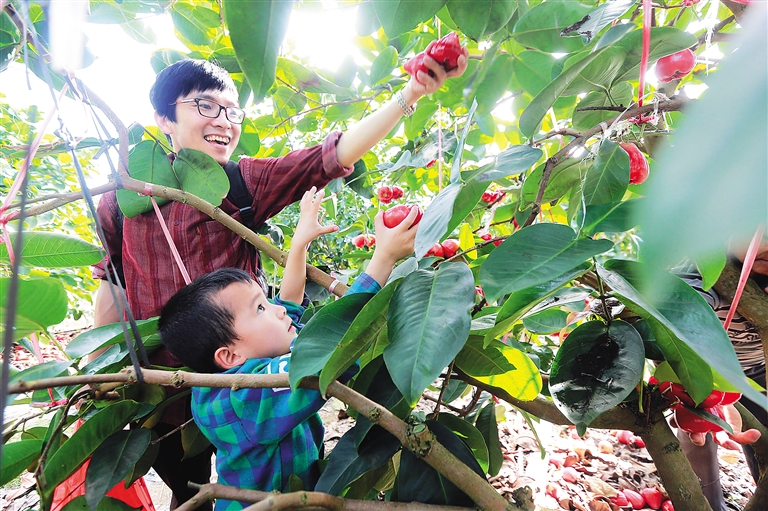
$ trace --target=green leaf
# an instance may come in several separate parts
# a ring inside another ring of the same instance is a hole
[[[129,172],[133,178],[155,184],[179,189],[181,185],[174,174],[172,166],[167,155],[160,144],[150,139],[139,143],[129,152]],[[151,198],[146,196],[141,196],[136,192],[118,188],[117,193],[118,203],[126,218],[132,218],[153,209]],[[159,197],[155,199],[159,206],[168,203],[168,199]]]
[[[327,387],[330,383],[338,378],[350,366],[355,363],[368,348],[379,336],[386,326],[386,319],[390,301],[400,282],[396,281],[387,285],[364,305],[334,350],[320,373],[319,383],[320,391],[325,396]]]
[[[61,280],[56,278],[46,277],[45,278],[19,279],[18,283],[17,306],[14,327],[13,340],[17,340],[32,333],[41,331],[64,320],[67,313],[67,295]],[[6,316],[8,308],[7,299],[10,278],[0,278],[0,332],[4,332],[9,318]]]
[[[124,341],[123,327],[122,323],[113,323],[88,330],[81,333],[69,342],[64,351],[72,358],[81,358],[86,355],[92,353],[98,349],[107,347]],[[153,334],[157,332],[157,325],[158,317],[146,320],[138,320],[137,324],[140,335],[143,337]]]
[[[174,171],[181,181],[181,189],[202,199],[216,206],[220,205],[222,200],[229,191],[229,180],[221,165],[212,157],[198,150],[183,148],[178,153],[173,164]]]
[[[611,46],[599,52],[600,56],[593,60],[574,77],[560,94],[562,96],[571,96],[597,89],[609,90],[617,73],[621,70],[626,54],[626,50],[617,46]],[[589,52],[583,52],[568,59],[565,63],[565,70],[589,55]]]
[[[532,400],[538,396],[542,387],[542,380],[539,370],[531,359],[520,350],[495,340],[490,342],[487,347],[483,347],[484,342],[482,336],[470,336],[465,346],[456,358],[456,367],[467,374],[480,381],[494,387],[502,389],[515,398],[526,401]],[[505,368],[503,372],[495,373]]]
[[[402,445],[397,438],[379,426],[375,426],[368,434],[365,441],[358,448],[355,443],[355,427],[347,431],[338,442],[328,458],[328,463],[314,490],[334,495],[340,495],[343,489],[369,471],[382,466],[389,461]]]
[[[726,254],[724,250],[723,251],[715,252],[709,257],[701,258],[696,261],[696,266],[702,278],[702,287],[704,291],[708,291],[717,281],[726,265]]]
[[[404,123],[404,129],[406,137],[410,140],[413,140],[420,136],[428,122],[433,120],[434,116],[438,109],[437,103],[429,101],[429,98],[422,98],[419,103],[419,106],[411,117],[405,118]]]
[[[512,34],[513,38],[521,45],[548,53],[559,52],[569,53],[580,49],[584,46],[580,37],[561,37],[560,33],[565,28],[584,18],[593,8],[574,1],[562,0],[550,0],[534,7],[524,14],[515,25]]]
[[[585,44],[589,44],[593,37],[597,35],[603,28],[626,13],[636,2],[636,0],[614,0],[605,3],[596,8],[585,18],[584,23],[573,27],[575,29],[567,32],[575,32],[581,35]]]
[[[529,331],[538,334],[549,334],[558,332],[566,326],[567,322],[568,313],[560,309],[549,308],[523,318],[523,326]]]
[[[562,343],[552,364],[549,385],[550,392],[556,405],[577,427],[579,434],[583,435],[585,429],[597,416],[622,402],[632,391],[641,379],[645,360],[643,342],[636,330],[626,322],[616,320],[608,326],[601,321],[587,322],[576,328]]]
[[[348,95],[350,92],[349,88],[342,87],[324,78],[314,71],[309,69],[297,62],[286,58],[278,58],[277,74],[300,90],[310,92],[335,94]]]
[[[181,459],[188,459],[198,455],[211,445],[211,443],[202,433],[196,423],[189,424],[181,430],[181,439],[184,452],[184,457]]]
[[[278,52],[285,35],[294,1],[264,2],[245,2],[237,0],[222,0],[222,7],[232,43],[236,53],[236,58],[250,85],[254,95],[254,102],[260,102],[274,82]]]
[[[491,112],[496,106],[496,104],[509,89],[513,73],[513,63],[514,59],[511,55],[505,54],[500,54],[494,57],[485,76],[478,86],[476,97],[479,112],[484,114]]]
[[[461,183],[451,183],[441,191],[437,195],[426,209],[423,217],[420,223],[415,242],[415,254],[418,259],[422,259],[429,249],[448,232],[447,229],[448,223],[453,217],[454,206],[457,198],[462,188]]]
[[[165,50],[158,50],[153,52],[150,60],[150,64],[155,73],[158,73],[166,67],[178,61],[183,60],[188,57],[180,51],[167,49]]]
[[[22,473],[38,458],[42,450],[43,440],[24,440],[17,442],[13,442],[5,443],[2,448],[2,472],[0,472],[0,486],[4,486],[13,480]]]
[[[492,170],[484,171],[475,177],[476,181],[485,182],[493,181],[505,178],[510,175],[522,172],[529,168],[540,159],[543,153],[540,149],[532,147],[528,145],[512,145],[497,155],[495,163]]]
[[[390,343],[384,350],[384,360],[395,384],[409,403],[416,403],[424,390],[440,373],[461,349],[468,337],[471,321],[470,310],[474,305],[474,279],[470,270],[464,263],[444,263],[436,270],[417,270],[404,278],[391,300],[388,318],[388,332]]]
[[[355,379],[354,390],[388,410],[399,418],[405,420],[410,413],[412,409],[394,383],[381,356],[376,356],[371,362],[362,369]],[[375,424],[366,417],[359,414],[355,427],[355,442],[358,447],[363,443],[369,431]]]
[[[478,415],[477,420],[475,425],[480,432],[486,444],[489,456],[489,465],[487,473],[492,477],[498,474],[503,464],[503,454],[501,450],[501,444],[499,440],[499,435],[495,409],[495,404],[492,399],[483,407]]]
[[[598,232],[611,233],[623,232],[628,230],[636,225],[635,217],[635,213],[641,202],[646,199],[637,198],[625,201],[606,204],[592,205],[586,206],[586,213],[580,208],[578,213],[577,224],[581,226],[581,231],[586,235],[591,236]]]
[[[124,502],[116,498],[108,496],[101,500],[96,511],[135,511],[134,509]],[[89,506],[86,500],[86,496],[82,495],[74,498],[65,505],[60,511],[94,511]]]
[[[395,68],[397,66],[398,54],[397,50],[391,46],[387,46],[379,53],[372,63],[369,73],[371,85],[375,85],[392,77],[392,72]]]
[[[141,19],[133,19],[121,24],[120,25],[124,32],[136,41],[142,44],[156,44],[157,40],[157,37],[152,28]]]
[[[495,301],[502,295],[518,290],[532,287],[550,281],[553,275],[561,275],[575,268],[591,257],[611,249],[613,243],[607,240],[578,239],[571,228],[558,224],[535,224],[517,231],[491,253],[482,266],[479,273],[479,280],[489,301]]]
[[[299,334],[295,342],[291,357],[291,365],[289,373],[290,387],[294,389],[303,377],[319,373],[329,359],[362,308],[374,295],[370,293],[355,293],[344,297],[325,306],[313,316]]]
[[[708,77],[706,93],[686,110],[685,118],[676,128],[669,147],[660,152],[653,174],[646,185],[648,200],[637,214],[644,234],[643,257],[653,267],[667,267],[687,256],[695,260],[701,260],[723,250],[730,241],[748,243],[760,224],[766,222],[768,178],[768,163],[762,150],[768,137],[768,98],[763,93],[768,87],[768,75],[765,64],[768,60],[768,32],[764,16],[756,16],[754,24],[746,28],[738,50],[726,58],[718,67],[718,72]],[[707,137],[704,144],[701,135],[705,126]],[[669,229],[669,219],[674,219],[675,229]],[[711,122],[715,111],[717,122]]]
[[[352,174],[344,178],[344,182],[359,195],[368,199],[372,198],[374,194],[370,179],[366,174],[368,170],[364,160],[361,159],[356,162]]]
[[[496,32],[507,24],[517,8],[517,0],[475,0],[471,1],[455,0],[448,0],[447,8],[453,21],[460,27],[462,32],[472,39],[477,40],[481,39]]]
[[[90,509],[96,509],[101,501],[111,489],[125,478],[146,450],[151,438],[151,433],[149,429],[139,428],[139,429],[119,431],[107,438],[93,452],[86,474],[86,500]]]
[[[672,27],[655,27],[651,29],[649,56],[649,66],[660,58],[677,52],[697,44],[697,39],[695,35]],[[642,30],[638,29],[630,32],[616,42],[614,46],[626,49],[626,57],[621,69],[614,80],[614,84],[625,81],[633,81],[638,79],[642,50]]]
[[[712,377],[709,366],[717,368],[718,372],[736,387],[748,398],[759,402],[761,395],[751,387],[741,368],[729,338],[716,314],[701,295],[682,280],[665,272],[658,272],[659,288],[667,290],[652,303],[638,291],[643,264],[629,261],[612,260],[607,262],[604,268],[598,267],[599,273],[627,307],[647,321],[667,360],[680,378],[691,396],[698,403],[708,396],[712,388]]]
[[[43,502],[50,502],[55,488],[68,477],[109,437],[116,432],[121,430],[134,416],[140,407],[139,403],[126,400],[104,408],[85,422],[47,461],[43,470],[46,485],[42,490]]]
[[[459,438],[464,442],[467,447],[471,450],[481,469],[484,473],[488,473],[489,469],[489,455],[486,443],[480,431],[468,421],[448,413],[442,413],[437,417],[437,422],[447,427]]]
[[[580,111],[579,108],[586,107],[627,106],[632,102],[634,89],[630,83],[626,82],[621,82],[610,88],[610,97],[603,91],[592,91],[578,103],[571,120],[574,129],[581,131],[585,131],[600,124],[600,123],[616,116],[616,112],[608,111]]]
[[[429,465],[408,450],[403,448],[396,485],[398,500],[404,502],[416,501],[421,503],[472,507],[474,504],[472,500],[451,482]],[[483,478],[484,474],[469,448],[447,427],[435,421],[430,420],[425,423],[441,444],[461,461]]]
[[[583,196],[586,205],[608,204],[620,201],[623,197],[629,183],[630,170],[628,153],[618,144],[609,140],[604,140],[600,146],[598,154],[593,164],[587,172],[583,188]]]
[[[472,119],[478,104],[476,99],[474,99],[468,113],[465,125],[460,139],[455,151],[456,156],[454,158],[451,173],[451,184],[458,183],[460,180],[461,160],[462,160],[461,156],[463,152],[466,139],[472,124]]]
[[[180,32],[183,37],[193,44],[198,45],[210,45],[213,41],[212,37],[215,33],[214,28],[218,26],[219,22],[218,14],[210,9],[200,6],[194,6],[185,3],[177,2],[173,4],[170,12],[175,28]]]
[[[608,46],[612,45],[634,30],[637,26],[633,23],[628,23],[626,24],[619,24],[610,28],[593,47],[592,51],[596,51]]]
[[[372,0],[374,11],[386,34],[390,39],[409,31],[416,27],[419,23],[427,20],[433,17],[443,6],[447,0]]]
[[[552,80],[552,68],[557,60],[549,54],[530,50],[526,50],[515,56],[513,63],[513,70],[514,76],[519,82],[526,92],[534,96],[538,95]]]
[[[476,180],[470,180],[462,187],[454,200],[452,215],[444,232],[438,239],[438,242],[445,235],[452,232],[456,227],[460,225],[475,208],[487,188],[487,184]]]
[[[576,185],[582,181],[588,170],[590,162],[586,160],[572,159],[567,159],[553,168],[542,197],[542,204],[558,200]],[[521,208],[525,208],[534,203],[537,197],[543,175],[545,163],[536,167],[525,180],[521,189]]]
[[[62,376],[73,363],[73,361],[48,361],[50,362],[38,363],[28,368],[13,375],[10,379],[11,383],[23,382],[30,382],[42,379],[46,379],[55,377]]]
[[[79,238],[51,232],[31,231],[25,231],[23,237],[23,244],[21,252],[21,264],[28,266],[55,268],[92,265],[97,263],[103,258],[103,252],[100,247],[91,244]],[[1,244],[0,249],[0,262],[10,265],[10,261],[6,244]],[[14,251],[18,254],[18,247],[14,247]],[[10,235],[15,240],[15,232]]]

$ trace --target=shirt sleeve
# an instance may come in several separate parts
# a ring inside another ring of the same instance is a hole
[[[262,159],[244,158],[239,161],[241,172],[253,198],[254,224],[259,226],[290,204],[300,200],[303,194],[313,186],[322,188],[334,179],[348,176],[352,171],[353,167],[344,167],[337,161],[336,146],[343,133],[334,131],[325,140],[323,144],[308,148],[293,151],[280,158],[266,158]]]
[[[120,214],[115,192],[111,191],[102,195],[97,206],[97,217],[104,233],[104,247],[107,253],[100,262],[92,266],[92,277],[97,280],[108,280],[112,282],[119,282],[125,288],[122,261],[122,227],[123,215]],[[117,279],[112,272],[109,263],[110,259],[117,273]]]
[[[362,273],[349,288],[345,295],[360,293],[378,293],[382,289],[379,283],[372,277],[366,273]]]

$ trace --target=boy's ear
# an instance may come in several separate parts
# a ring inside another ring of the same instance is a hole
[[[173,134],[173,124],[168,118],[161,115],[156,111],[154,113],[154,117],[158,127],[166,134],[169,135]]]
[[[233,346],[224,346],[217,349],[214,354],[214,362],[225,371],[231,368],[242,364],[245,360],[244,358],[234,352]]]

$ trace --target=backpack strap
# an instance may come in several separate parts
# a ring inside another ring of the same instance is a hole
[[[227,198],[231,203],[238,207],[241,215],[241,223],[250,229],[254,231],[254,212],[252,208],[252,204],[253,198],[247,188],[238,163],[229,160],[223,167],[228,177],[230,185],[230,189]]]

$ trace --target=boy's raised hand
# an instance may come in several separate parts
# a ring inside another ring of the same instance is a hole
[[[334,225],[323,226],[320,222],[320,208],[325,194],[324,190],[317,191],[314,185],[311,189],[305,192],[300,202],[300,217],[295,230],[292,241],[292,246],[299,247],[305,246],[322,235],[338,231],[338,226]]]
[[[383,287],[388,279],[397,261],[413,253],[416,234],[418,226],[412,226],[418,214],[418,208],[414,207],[410,211],[407,217],[399,224],[391,228],[386,227],[383,220],[383,211],[379,211],[374,220],[375,225],[376,247],[371,260],[366,270],[367,274],[372,277]]]

